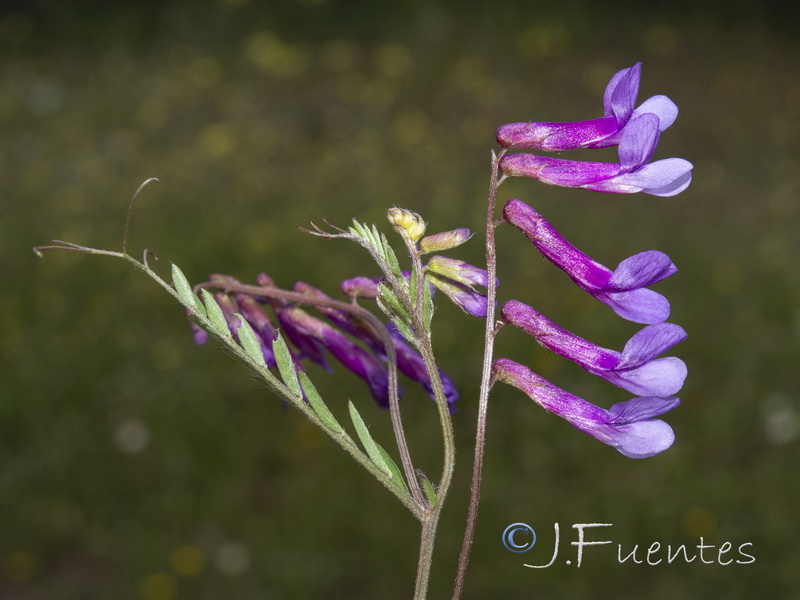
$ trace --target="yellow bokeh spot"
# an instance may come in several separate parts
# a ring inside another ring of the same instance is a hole
[[[379,49],[376,56],[377,63],[380,69],[385,75],[392,76],[400,75],[408,71],[412,64],[412,57],[409,51],[403,46],[399,44],[386,44]]]
[[[201,550],[195,546],[191,545],[181,545],[171,553],[170,562],[173,570],[179,575],[186,577],[195,576],[202,572],[205,566],[205,557]]]
[[[692,538],[707,537],[714,533],[716,529],[717,518],[709,509],[702,507],[692,507],[685,512],[683,516],[683,528],[686,535]]]
[[[284,43],[271,33],[261,32],[251,36],[245,43],[245,53],[254,64],[262,70],[278,77],[290,79],[302,74],[308,68],[309,58],[306,49]]]
[[[144,578],[141,589],[143,597],[147,600],[171,600],[176,597],[177,589],[177,585],[174,577],[165,573],[156,573]]]
[[[208,127],[201,132],[198,140],[198,144],[201,149],[212,156],[220,157],[229,153],[234,148],[234,141],[229,128],[222,124],[216,124]]]
[[[35,571],[36,567],[36,560],[30,553],[22,551],[15,551],[3,557],[0,567],[4,576],[12,581],[21,582],[29,580]]]

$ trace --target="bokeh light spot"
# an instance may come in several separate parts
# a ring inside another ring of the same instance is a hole
[[[181,545],[172,552],[170,559],[170,563],[174,571],[179,575],[187,577],[195,576],[202,572],[205,566],[205,558],[201,550],[195,546],[191,545]]]
[[[176,581],[174,577],[165,573],[155,573],[145,578],[141,585],[142,596],[147,600],[171,600],[176,597],[177,589]]]
[[[123,453],[129,455],[135,455],[140,453],[148,447],[151,437],[149,428],[140,420],[133,418],[129,418],[118,424],[114,431],[113,436],[114,442],[117,448]]]
[[[249,568],[250,564],[250,555],[248,550],[244,544],[231,541],[220,546],[214,556],[214,563],[217,569],[223,574],[232,576],[241,574]]]
[[[685,511],[683,518],[683,528],[686,535],[693,538],[707,537],[715,531],[717,522],[716,515],[708,509],[704,507],[692,507]]]
[[[22,551],[15,551],[3,557],[0,567],[3,575],[11,581],[21,582],[29,580],[34,573],[36,568],[36,560],[30,553]]]

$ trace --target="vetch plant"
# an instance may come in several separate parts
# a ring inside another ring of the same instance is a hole
[[[134,201],[149,180],[142,184],[130,203],[121,252],[97,249],[62,241],[33,249],[41,256],[44,250],[62,250],[122,258],[147,275],[183,305],[198,345],[213,339],[254,372],[270,391],[314,423],[403,504],[420,524],[420,550],[413,598],[426,598],[440,515],[445,506],[455,467],[455,437],[451,415],[459,403],[478,401],[478,415],[469,510],[452,598],[461,597],[478,515],[490,390],[498,380],[517,388],[545,410],[566,420],[570,425],[631,458],[647,458],[668,449],[676,438],[671,427],[658,417],[675,408],[688,370],[680,358],[660,356],[686,337],[683,328],[668,322],[670,302],[649,287],[678,271],[667,255],[651,249],[626,258],[612,271],[563,238],[545,218],[525,202],[514,198],[505,203],[502,220],[495,220],[497,191],[507,177],[521,176],[564,187],[615,193],[643,192],[659,196],[675,195],[690,185],[692,165],[679,157],[651,162],[661,132],[674,123],[678,108],[665,96],[656,96],[635,107],[642,64],[615,73],[604,92],[604,117],[571,123],[530,122],[502,125],[495,134],[502,150],[492,155],[485,227],[486,266],[470,265],[457,257],[457,248],[471,240],[471,230],[461,227],[426,236],[427,223],[418,213],[395,207],[386,212],[395,237],[356,220],[347,228],[309,226],[305,233],[327,240],[353,242],[363,247],[375,261],[377,276],[360,276],[342,280],[340,300],[302,280],[282,288],[265,273],[257,274],[252,285],[219,273],[192,285],[176,265],[172,265],[170,283],[151,268],[147,249],[140,262],[127,252],[128,226]],[[611,308],[620,318],[644,325],[619,351],[595,344],[567,330],[519,299],[503,301],[497,322],[498,286],[495,234],[504,222],[521,231],[542,255],[567,274],[577,287]],[[521,330],[546,349],[575,363],[586,371],[636,396],[605,409],[571,394],[510,358],[494,358],[494,339],[506,324]],[[486,320],[480,390],[475,393],[462,389],[438,366],[431,334],[436,302],[452,301],[469,316]],[[443,460],[440,473],[429,476],[416,468],[402,423],[400,374],[407,389],[419,385],[430,398],[442,433]],[[326,376],[310,367],[312,363],[329,370],[331,357],[364,382],[364,396],[346,402],[341,398],[322,398],[311,379]],[[619,163],[582,162],[510,150],[562,151],[618,145]],[[394,441],[375,439],[358,409],[369,398],[388,410]]]

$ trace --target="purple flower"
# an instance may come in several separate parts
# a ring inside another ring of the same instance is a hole
[[[505,303],[502,309],[503,320],[533,336],[539,344],[561,356],[573,361],[587,371],[604,379],[632,393],[644,396],[668,396],[678,392],[682,387],[688,371],[683,361],[675,357],[655,358],[687,337],[685,331],[677,325],[665,323],[644,327],[629,340],[621,353],[598,346],[563,329],[526,304],[512,300]]]
[[[540,377],[524,366],[504,358],[498,358],[493,365],[493,371],[496,378],[515,387],[527,395],[546,410],[563,418],[577,429],[614,448],[629,458],[647,458],[668,449],[674,441],[674,432],[666,422],[652,418],[675,408],[680,402],[678,398],[639,397],[613,405],[608,411],[569,393]]]
[[[373,299],[377,298],[378,291],[378,287],[382,279],[381,277],[375,278],[370,278],[359,276],[354,278],[345,280],[340,284],[340,288],[343,293],[350,297],[358,297],[368,299]]]
[[[625,127],[619,143],[619,163],[606,163],[575,161],[529,154],[510,154],[501,158],[500,167],[505,175],[529,177],[547,184],[610,193],[631,193],[642,192],[659,196],[673,196],[687,188],[691,181],[692,164],[681,158],[671,158],[649,163],[659,139],[659,119],[655,114],[645,113],[631,120]]]
[[[331,307],[319,306],[315,308],[343,331],[366,343],[381,360],[386,360],[386,354],[382,339],[369,323],[350,313]],[[421,384],[430,397],[435,400],[430,380],[422,357],[404,341],[401,334],[392,325],[386,325],[395,348],[398,371],[413,380]],[[448,404],[452,413],[458,394],[452,380],[447,374],[439,370],[440,377]],[[295,291],[308,294],[320,298],[329,298],[324,292],[303,282],[297,282],[294,287]]]
[[[310,315],[302,309],[295,307],[289,307],[279,311],[279,319],[286,328],[287,334],[295,345],[297,337],[305,344],[312,342],[327,350],[348,369],[366,381],[375,400],[384,408],[388,407],[388,373],[386,368],[378,359],[350,340],[343,334],[326,323]]]
[[[577,285],[608,306],[621,317],[630,321],[647,324],[661,322],[669,318],[670,306],[666,298],[646,287],[674,274],[678,270],[666,255],[657,251],[646,251],[630,257],[621,262],[614,271],[598,263],[572,245],[555,230],[537,211],[518,199],[511,199],[504,207],[505,220],[524,233],[544,256],[567,273]]]
[[[673,123],[677,116],[678,108],[667,96],[654,96],[645,101],[640,107],[634,108],[638,93],[641,71],[641,62],[632,67],[621,70],[612,77],[606,88],[603,100],[605,117],[585,121],[561,123],[541,122],[514,123],[501,126],[497,131],[496,136],[498,143],[505,149],[533,149],[547,151],[558,151],[582,148],[599,148],[619,144],[623,131],[630,121],[645,113],[655,114],[659,119],[658,130],[663,131]]]

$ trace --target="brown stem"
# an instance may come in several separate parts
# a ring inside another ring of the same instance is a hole
[[[492,153],[491,176],[487,204],[486,231],[486,257],[488,284],[487,289],[487,308],[483,365],[480,392],[470,500],[467,521],[459,561],[453,596],[453,600],[457,600],[461,597],[471,549],[474,537],[480,499],[488,406],[488,397],[491,386],[491,368],[495,331],[496,273],[496,255],[494,215],[495,211],[497,189],[499,184],[499,162],[505,151],[498,154]]]

